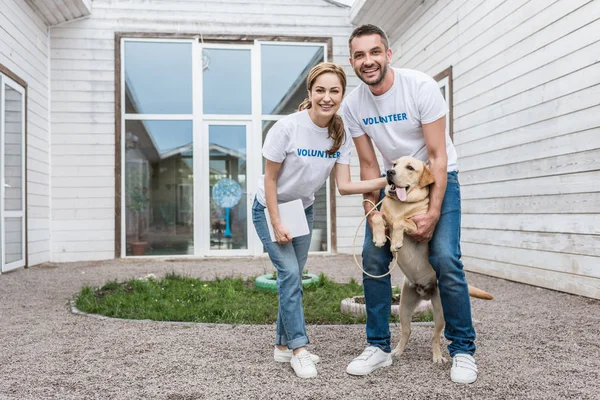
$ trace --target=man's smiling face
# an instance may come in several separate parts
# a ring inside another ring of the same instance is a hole
[[[377,34],[365,35],[352,39],[351,46],[351,54],[350,61],[357,76],[366,84],[370,86],[374,86],[378,85],[383,81],[388,70],[391,59],[391,49],[386,49],[382,38]]]

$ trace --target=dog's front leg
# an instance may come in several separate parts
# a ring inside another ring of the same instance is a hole
[[[417,232],[418,228],[415,222],[411,219],[408,218],[403,221],[403,225],[405,230],[408,235],[411,235]]]
[[[373,241],[376,247],[383,247],[387,240],[385,233],[386,224],[381,214],[375,213],[372,218]]]
[[[404,231],[404,227],[396,222],[395,222],[392,229],[390,231],[391,247],[391,251],[394,252],[400,250],[403,245]]]
[[[415,223],[411,219],[401,218],[397,218],[393,223],[393,230],[391,236],[391,251],[398,251],[402,247],[403,243],[404,234],[412,234],[417,231],[417,227]]]

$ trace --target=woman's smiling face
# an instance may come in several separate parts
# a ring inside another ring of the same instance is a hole
[[[326,126],[329,121],[338,111],[342,101],[343,95],[343,89],[342,84],[338,76],[333,73],[324,73],[316,78],[309,93],[309,98],[311,102],[311,107],[309,113],[316,124],[320,126]]]

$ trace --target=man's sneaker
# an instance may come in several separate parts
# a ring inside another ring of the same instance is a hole
[[[346,373],[353,375],[366,375],[379,368],[392,365],[393,360],[392,359],[391,353],[387,353],[378,347],[368,346],[361,355],[352,360],[352,362],[347,366]]]
[[[310,353],[306,350],[302,350],[296,354],[292,356],[290,363],[295,372],[298,377],[303,378],[311,378],[317,376],[317,370],[315,365],[310,356]]]
[[[456,354],[453,358],[453,362],[451,370],[451,380],[456,383],[470,384],[476,381],[478,372],[476,364],[474,359],[471,355],[462,353]]]
[[[277,362],[288,363],[290,362],[293,355],[293,350],[289,349],[281,350],[276,346],[274,348],[274,360]],[[320,357],[314,354],[310,353],[309,353],[312,360],[314,364],[315,364],[319,363],[320,359]]]

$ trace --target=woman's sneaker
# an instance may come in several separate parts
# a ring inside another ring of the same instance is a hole
[[[302,350],[296,354],[292,356],[290,363],[295,372],[298,377],[303,378],[311,378],[317,376],[317,370],[315,365],[311,358],[311,354],[306,350]]]
[[[453,363],[451,369],[451,380],[456,383],[470,384],[476,381],[478,372],[476,364],[474,359],[471,355],[467,354],[460,353],[453,356]]]
[[[361,355],[355,358],[347,367],[346,372],[352,375],[366,375],[379,368],[392,365],[393,360],[392,359],[391,353],[387,353],[375,346],[368,346]]]
[[[274,348],[274,360],[277,362],[288,363],[290,362],[293,355],[293,351],[290,349],[280,350],[276,345]],[[310,353],[310,356],[314,364],[315,364],[319,363],[320,359],[320,357],[314,354]]]

